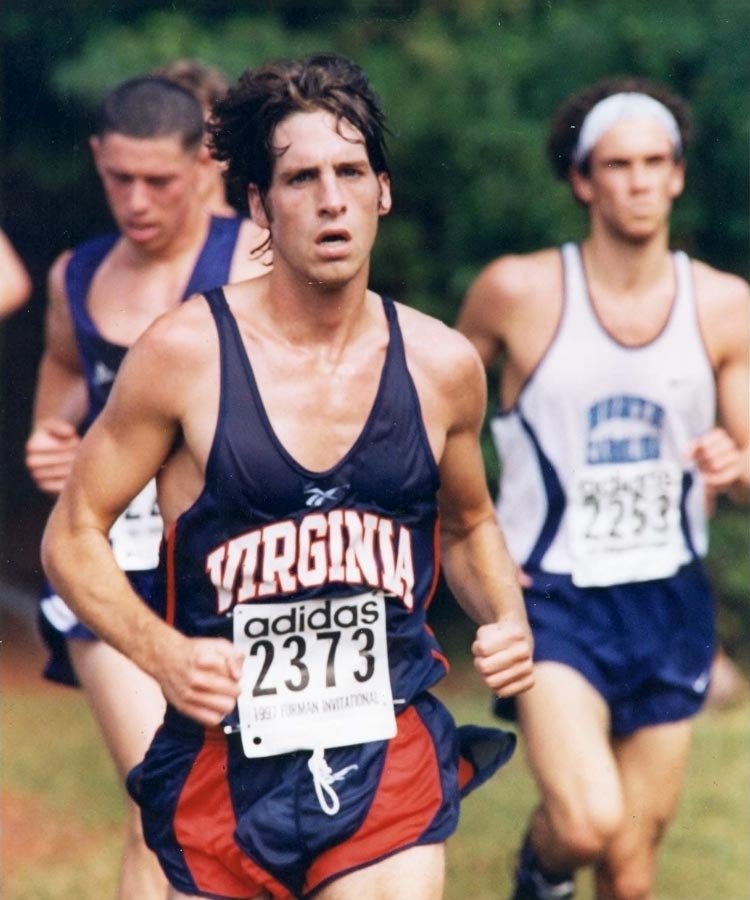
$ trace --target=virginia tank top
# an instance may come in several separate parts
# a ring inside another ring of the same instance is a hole
[[[202,492],[192,507],[179,516],[163,547],[158,586],[166,618],[185,634],[232,637],[232,615],[237,606],[277,604],[293,609],[297,622],[328,599],[347,598],[372,590],[383,592],[389,664],[394,698],[404,703],[446,674],[445,661],[426,623],[426,611],[435,590],[438,569],[436,494],[440,479],[424,426],[418,396],[407,366],[395,304],[383,298],[383,307],[389,329],[389,341],[375,401],[356,441],[340,461],[322,473],[306,469],[288,453],[275,434],[265,408],[237,323],[220,288],[206,294],[218,330],[221,372],[219,413]],[[348,615],[357,616],[356,603]]]

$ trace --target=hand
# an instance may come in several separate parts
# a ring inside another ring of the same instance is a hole
[[[168,701],[183,714],[208,727],[219,725],[223,718],[233,710],[240,692],[240,679],[245,655],[229,641],[219,638],[189,638],[179,635],[175,640],[175,645],[162,655],[156,676]]]
[[[724,429],[715,427],[694,441],[689,449],[688,454],[694,461],[703,478],[706,489],[708,511],[713,511],[716,495],[726,490],[742,476],[743,455],[735,442]]]
[[[515,622],[504,620],[495,623],[479,626],[472,647],[475,668],[488,688],[500,697],[510,697],[529,689],[533,686],[533,641],[529,632],[526,628]]]
[[[25,445],[25,458],[26,466],[37,487],[44,492],[56,494],[61,491],[73,464],[80,440],[79,436],[74,426],[62,419],[50,418],[41,421],[36,425]]]

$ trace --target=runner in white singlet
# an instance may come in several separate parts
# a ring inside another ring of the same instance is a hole
[[[563,105],[552,126],[548,157],[589,215],[589,233],[583,243],[495,260],[480,273],[464,301],[457,326],[471,339],[488,367],[503,359],[499,407],[491,425],[502,466],[497,512],[519,570],[535,640],[536,686],[517,701],[517,714],[542,801],[532,817],[518,866],[514,900],[572,899],[576,869],[594,865],[597,900],[647,900],[652,894],[656,853],[664,830],[675,809],[687,759],[693,716],[706,697],[714,648],[712,599],[700,561],[706,550],[706,515],[718,491],[746,500],[749,488],[747,347],[750,337],[748,284],[668,247],[671,205],[683,190],[690,113],[661,87],[635,79],[611,79],[586,90]]]

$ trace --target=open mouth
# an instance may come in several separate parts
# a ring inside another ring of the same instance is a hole
[[[318,238],[318,243],[322,245],[335,246],[345,243],[351,239],[347,231],[337,231],[335,232],[326,232]]]

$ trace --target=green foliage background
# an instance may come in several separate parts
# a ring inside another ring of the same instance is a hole
[[[269,57],[333,50],[350,55],[365,67],[389,112],[394,136],[390,142],[397,204],[377,249],[375,275],[380,284],[449,321],[469,280],[481,265],[500,252],[521,251],[580,235],[584,223],[565,186],[551,178],[543,153],[548,117],[563,98],[586,83],[609,73],[638,73],[663,80],[693,103],[697,127],[687,190],[675,213],[674,241],[721,267],[743,272],[747,269],[748,113],[750,6],[745,0],[599,0],[428,0],[424,2],[273,2],[230,5],[202,0],[169,4],[148,2],[42,2],[39,6],[7,0],[3,8],[5,107],[4,199],[9,216],[15,204],[8,184],[33,196],[76,197],[73,209],[55,203],[64,227],[44,242],[55,249],[90,232],[104,215],[86,151],[87,119],[106,88],[177,56],[195,56],[222,67],[231,77]]]
[[[662,80],[692,103],[696,124],[695,141],[688,155],[688,186],[674,213],[673,243],[719,267],[748,275],[748,99],[750,83],[750,4],[745,0],[540,0],[271,0],[231,4],[209,0],[111,0],[107,4],[90,0],[5,0],[0,13],[2,87],[0,199],[2,222],[30,266],[38,287],[31,307],[8,325],[3,356],[3,496],[6,509],[20,509],[28,524],[8,535],[14,560],[32,579],[36,574],[35,541],[43,508],[19,465],[40,343],[44,273],[57,252],[111,225],[90,161],[86,142],[92,109],[105,91],[120,80],[182,55],[219,65],[232,77],[267,58],[333,50],[350,55],[366,69],[390,116],[395,209],[383,225],[373,261],[373,285],[452,323],[467,283],[488,260],[502,253],[524,251],[583,235],[585,221],[564,184],[555,181],[544,158],[547,123],[558,102],[583,85],[608,74],[640,74]],[[739,647],[750,648],[747,515],[722,512],[716,522],[712,564],[723,599],[722,627]]]

